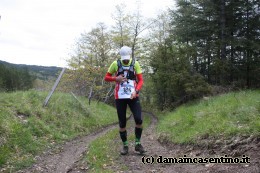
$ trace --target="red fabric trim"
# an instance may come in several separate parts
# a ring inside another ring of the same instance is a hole
[[[114,76],[112,76],[112,74],[108,72],[107,72],[104,79],[106,80],[104,81],[111,82],[115,82],[116,81],[116,77]],[[118,83],[117,82],[115,89],[114,88],[114,93],[115,99],[118,99],[118,92],[117,92],[119,88]]]
[[[136,75],[138,82],[137,87],[136,85],[136,90],[140,91],[142,87],[143,83],[143,78],[142,74],[136,74]]]
[[[115,99],[118,99],[118,93],[119,87],[119,83],[116,83],[115,89],[114,92]]]
[[[112,76],[112,74],[108,72],[107,72],[105,76],[105,81],[111,82],[116,81],[116,77]]]

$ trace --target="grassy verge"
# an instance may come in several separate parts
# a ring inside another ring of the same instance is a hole
[[[122,146],[122,143],[120,137],[119,139],[119,134],[118,129],[113,129],[105,135],[93,141],[90,145],[89,150],[85,158],[89,165],[90,172],[115,172],[115,169],[126,170],[127,168],[122,165],[118,165],[118,160],[120,156],[119,152]],[[128,134],[128,138],[129,144],[134,143],[135,137],[136,136],[132,133]],[[146,127],[147,128],[150,122],[150,117],[146,116],[144,116],[144,131]],[[128,121],[127,125],[127,129],[134,128],[134,124],[130,124]]]
[[[34,156],[51,146],[73,138],[77,136],[89,133],[100,127],[117,121],[116,112],[114,108],[101,103],[92,102],[92,104],[88,106],[88,100],[83,98],[79,98],[88,111],[82,108],[81,104],[70,94],[56,93],[51,98],[48,106],[44,108],[42,106],[45,99],[48,93],[35,91],[28,91],[26,92],[0,93],[0,155],[0,168],[3,168],[8,172],[19,169],[31,165],[34,161]]]
[[[198,142],[197,139],[204,136],[211,136],[217,138],[221,136],[226,138],[237,135],[251,135],[260,136],[260,90],[253,91],[249,90],[247,91],[235,92],[210,98],[206,100],[202,100],[195,103],[185,105],[178,108],[173,112],[168,113],[165,115],[160,116],[158,127],[157,129],[159,133],[167,137],[171,141],[177,143],[189,143]]]

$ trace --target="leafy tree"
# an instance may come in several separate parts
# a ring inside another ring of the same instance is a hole
[[[132,48],[132,57],[135,57],[135,51],[138,50],[140,51],[142,43],[146,40],[141,37],[142,33],[150,27],[150,24],[147,24],[144,19],[142,15],[141,16],[140,4],[136,4],[137,8],[133,12],[127,13],[125,9],[126,5],[123,3],[116,6],[116,10],[112,17],[113,17],[115,23],[112,27],[111,33],[114,47],[116,50],[120,48],[125,45],[126,45]],[[137,54],[139,53],[138,51]]]
[[[129,14],[126,14],[126,5],[123,3],[118,5],[114,8],[116,8],[115,12],[112,16],[113,20],[115,21],[115,25],[113,26],[112,27],[111,35],[112,35],[114,46],[115,48],[119,48],[125,45],[129,45],[131,44],[130,37],[129,21],[130,21],[131,17]]]
[[[113,17],[115,21],[115,24],[112,28],[112,30],[108,30],[104,23],[100,23],[88,33],[83,33],[78,41],[76,45],[75,53],[74,53],[69,61],[70,68],[65,75],[64,80],[64,85],[65,90],[72,90],[78,94],[84,95],[90,97],[94,97],[97,99],[107,100],[108,96],[111,96],[111,83],[105,83],[103,78],[111,62],[119,58],[118,51],[121,46],[126,45],[132,47],[133,53],[133,57],[135,57],[135,49],[140,47],[136,46],[141,44],[142,38],[141,40],[140,34],[149,26],[145,26],[145,24],[138,10],[131,14],[125,12],[124,8],[124,4],[119,4],[121,5],[116,6],[116,11]]]
[[[157,95],[157,104],[161,110],[167,109],[171,109],[181,104],[194,99],[202,97],[204,94],[208,94],[210,90],[209,85],[205,81],[202,76],[193,70],[189,58],[184,53],[187,49],[184,44],[182,47],[172,46],[170,41],[168,39],[168,44],[165,46],[159,46],[159,49],[155,51],[152,57],[151,65],[155,73],[151,74],[154,85],[155,92]]]
[[[77,48],[69,61],[69,68],[66,72],[61,83],[61,87],[63,90],[72,92],[79,95],[83,95],[87,97],[91,100],[91,98],[95,98],[99,100],[104,100],[106,92],[110,85],[105,84],[103,80],[106,71],[108,67],[107,65],[112,61],[113,53],[111,45],[111,40],[107,28],[104,23],[99,23],[96,28],[94,28],[88,33],[83,33],[80,38],[76,44]]]

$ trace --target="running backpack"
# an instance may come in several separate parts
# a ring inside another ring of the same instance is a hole
[[[129,67],[125,66],[123,66],[120,59],[117,60],[118,69],[117,76],[118,76],[120,75],[125,73],[123,72],[127,70],[128,71],[127,74],[126,78],[132,80],[136,80],[136,77],[134,69],[135,62],[134,58],[132,61]]]

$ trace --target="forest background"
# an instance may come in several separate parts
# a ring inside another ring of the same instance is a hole
[[[145,107],[155,107],[161,110],[172,109],[181,104],[204,96],[248,88],[259,88],[260,84],[259,72],[260,74],[259,55],[260,46],[259,13],[260,3],[255,0],[226,0],[207,0],[203,1],[197,0],[177,0],[174,9],[170,9],[159,14],[157,18],[144,18],[141,14],[141,9],[137,6],[135,11],[127,12],[124,4],[117,5],[113,14],[114,25],[108,26],[104,23],[98,23],[91,31],[83,33],[75,44],[74,51],[68,61],[68,67],[57,90],[64,92],[72,92],[76,94],[107,103],[113,103],[113,84],[104,82],[104,76],[110,64],[115,60],[120,58],[118,51],[125,44],[133,49],[132,56],[142,65],[145,83],[141,93],[142,102]],[[36,76],[25,68],[16,70],[5,64],[0,65],[0,91],[26,90],[34,87],[44,89],[43,82],[36,80]],[[45,87],[49,90],[51,85]],[[47,81],[49,78],[41,79]]]

